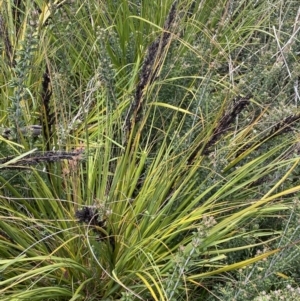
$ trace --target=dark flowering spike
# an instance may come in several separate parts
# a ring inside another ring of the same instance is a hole
[[[202,148],[202,154],[206,156],[209,152],[210,147],[214,145],[220,138],[221,135],[225,133],[229,130],[232,123],[235,119],[238,114],[250,103],[250,100],[251,96],[246,96],[248,97],[241,97],[237,100],[234,100],[234,104],[232,108],[228,112],[224,112],[224,113],[216,127],[214,129],[211,137],[207,143],[203,146],[203,144],[201,144],[197,147],[188,160],[188,164],[191,164],[194,160],[197,155],[200,151]]]
[[[91,225],[97,226],[98,222],[97,221],[98,213],[93,208],[89,207],[85,207],[81,210],[76,211],[75,215],[79,220],[79,222],[85,223]]]
[[[42,97],[41,95],[42,101],[43,112],[42,117],[43,115],[41,122],[43,126],[43,135],[46,142],[46,148],[49,152],[50,148],[50,138],[52,134],[52,126],[54,122],[54,116],[55,115],[51,114],[50,102],[52,94],[51,85],[51,81],[48,67],[46,64],[46,69],[44,75],[43,74],[42,89]]]
[[[175,22],[176,14],[177,0],[172,5],[166,20],[164,24],[163,33],[148,47],[147,54],[144,60],[138,83],[135,94],[135,97],[126,115],[124,126],[127,134],[129,133],[134,123],[140,120],[140,113],[142,109],[144,93],[147,88],[157,77],[158,71],[162,64],[161,57],[164,51],[170,40],[171,35],[170,31],[172,27]]]
[[[269,132],[269,133],[264,136],[256,142],[254,143],[249,143],[245,145],[242,149],[237,152],[236,157],[237,157],[242,153],[251,148],[256,146],[257,145],[263,144],[264,141],[271,139],[285,133],[292,131],[292,127],[291,126],[294,122],[298,122],[300,119],[300,114],[294,114],[296,115],[291,115],[287,117],[283,120],[274,125],[274,126]]]
[[[288,132],[292,130],[291,125],[293,123],[299,120],[300,118],[300,114],[294,114],[296,115],[291,115],[287,117],[283,120],[280,122],[279,122],[274,126],[269,135],[276,135],[276,136],[283,133]]]
[[[230,126],[240,112],[250,103],[249,101],[251,97],[247,97],[243,97],[236,101],[235,100],[234,107],[230,111],[224,114],[216,128],[214,129],[213,134],[209,141],[207,143],[204,148],[203,154],[207,155],[211,146],[215,144],[220,137],[220,136],[226,132],[230,129]]]
[[[62,160],[70,160],[81,159],[81,156],[83,151],[81,149],[80,151],[68,152],[61,151],[55,152],[56,151],[42,152],[35,152],[28,155],[6,166],[0,167],[3,169],[15,169],[22,168],[28,166],[36,165],[40,163],[49,163],[56,162]],[[15,158],[15,156],[11,156],[1,159],[0,160],[0,164],[2,164],[6,163]]]
[[[115,248],[115,240],[114,236],[110,236],[103,234],[106,232],[100,231],[98,227],[99,227],[106,231],[106,221],[105,219],[101,220],[99,220],[99,214],[97,210],[93,207],[89,206],[85,206],[84,208],[75,212],[75,215],[79,222],[84,223],[90,226],[94,226],[92,231],[98,235],[97,241],[102,241],[107,240],[111,246],[114,251]]]

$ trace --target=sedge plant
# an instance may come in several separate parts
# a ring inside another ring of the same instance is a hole
[[[0,300],[205,300],[209,297],[219,299],[214,288],[224,282],[225,275],[235,275],[240,270],[282,252],[287,245],[274,243],[280,241],[283,228],[272,227],[272,222],[278,215],[288,211],[300,188],[298,182],[291,182],[298,170],[298,151],[299,145],[296,83],[297,68],[294,49],[298,45],[296,21],[290,33],[285,18],[280,19],[281,37],[276,29],[278,8],[263,0],[254,4],[247,1],[207,1],[155,1],[151,3],[136,1],[109,1],[105,3],[90,1],[37,1],[1,2],[0,29],[4,54],[1,64],[4,71],[1,77],[1,122],[5,131],[1,138],[0,255]],[[282,13],[298,15],[292,1],[278,1]],[[279,87],[275,85],[281,78],[280,93],[288,95],[283,100],[274,97]],[[36,129],[39,125],[38,136],[22,128]],[[262,61],[268,60],[262,72],[258,73]],[[272,245],[260,254],[257,249]],[[277,112],[284,101],[286,110]],[[264,47],[259,40],[267,41]]]

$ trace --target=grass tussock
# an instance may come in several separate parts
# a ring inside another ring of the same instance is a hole
[[[299,267],[297,256],[299,252],[299,100],[299,8],[295,1],[231,1],[118,1],[79,1],[45,2],[38,1],[6,1],[0,4],[0,47],[2,51],[0,88],[0,292],[1,300],[165,300],[275,300],[280,293],[288,300],[295,300],[298,291]]]

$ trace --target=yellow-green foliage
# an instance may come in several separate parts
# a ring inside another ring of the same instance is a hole
[[[0,119],[1,123],[0,150],[0,300],[169,300],[251,300],[274,288],[271,283],[276,276],[293,283],[300,272],[290,272],[290,267],[299,265],[295,259],[298,230],[296,221],[299,188],[299,86],[299,11],[295,1],[212,1],[187,0],[181,1],[79,1],[8,1],[0,1],[1,68],[0,81]],[[240,292],[246,278],[256,290]],[[263,270],[263,283],[255,277]],[[272,258],[283,264],[275,264]]]

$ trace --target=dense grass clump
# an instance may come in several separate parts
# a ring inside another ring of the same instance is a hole
[[[296,1],[211,1],[78,1],[20,1],[0,1],[1,68],[0,81],[0,170],[0,295],[2,301],[21,300],[222,300],[280,300],[281,294],[292,300],[297,299],[299,278],[299,151],[299,25],[300,11]]]

